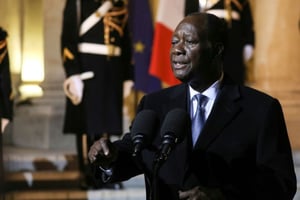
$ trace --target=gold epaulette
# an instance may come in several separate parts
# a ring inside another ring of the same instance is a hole
[[[243,5],[237,0],[231,0],[234,5],[241,11],[243,10]]]
[[[6,47],[7,43],[5,38],[4,40],[1,40],[0,43],[0,50],[1,50],[5,48],[5,49],[0,55],[0,64],[1,64],[4,58],[7,53],[7,48]]]
[[[228,26],[231,27],[232,20],[232,16],[231,11],[232,13],[232,8],[231,3],[233,3],[241,12],[243,9],[243,5],[237,0],[224,0],[224,9],[225,9],[227,14],[225,18],[225,19],[228,23]]]
[[[128,18],[128,11],[126,7],[121,7],[123,8],[113,8],[111,12],[106,13],[103,19],[104,27],[104,40],[105,44],[110,44],[110,30],[113,29],[117,31],[121,37],[124,35],[124,31],[123,30]],[[120,16],[124,16],[120,19],[117,17],[122,17]]]
[[[7,44],[6,39],[2,40],[0,42],[0,50],[4,48],[4,46],[5,48]]]
[[[63,49],[63,59],[64,63],[67,59],[69,60],[73,60],[74,58],[74,56],[70,50],[66,47]]]

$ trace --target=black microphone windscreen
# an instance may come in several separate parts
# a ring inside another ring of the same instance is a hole
[[[185,136],[186,130],[188,129],[190,122],[190,118],[188,114],[184,109],[177,108],[168,112],[167,116],[166,116],[163,124],[161,128],[161,137],[162,137],[167,134],[173,134],[178,140],[178,142],[181,142]]]
[[[156,113],[152,110],[141,110],[136,116],[133,122],[131,130],[131,137],[133,138],[138,135],[143,135],[144,139],[144,143],[150,143],[153,137],[155,128],[157,123],[157,118]]]

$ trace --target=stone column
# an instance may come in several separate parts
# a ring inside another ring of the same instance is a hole
[[[299,13],[300,1],[288,0],[283,1],[281,0],[252,0],[253,5],[256,36],[256,44],[254,60],[254,81],[251,85],[272,95],[278,98],[282,104],[293,149],[300,149],[300,117],[299,119],[300,111],[300,34],[299,23],[300,17]]]

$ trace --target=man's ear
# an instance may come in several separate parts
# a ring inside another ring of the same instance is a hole
[[[214,57],[217,57],[223,55],[224,47],[225,46],[221,43],[216,43],[214,46],[214,55],[213,53]]]

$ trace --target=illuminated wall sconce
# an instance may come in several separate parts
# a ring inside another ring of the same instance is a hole
[[[43,1],[39,0],[25,0],[23,5],[24,10],[23,25],[22,56],[21,79],[21,84],[19,87],[19,92],[21,100],[39,97],[43,96],[43,89],[38,85],[44,81],[44,30]]]
[[[32,98],[41,97],[43,96],[43,91],[39,84],[44,81],[44,70],[43,55],[40,55],[37,53],[31,56],[27,54],[29,54],[34,51],[27,49],[27,50],[23,52],[23,60],[21,74],[21,84],[19,87],[20,99],[28,99]]]
[[[20,99],[20,100],[24,100],[38,97],[42,97],[43,95],[43,91],[42,89],[39,85],[35,84],[21,84],[19,87],[19,93],[21,94]]]

